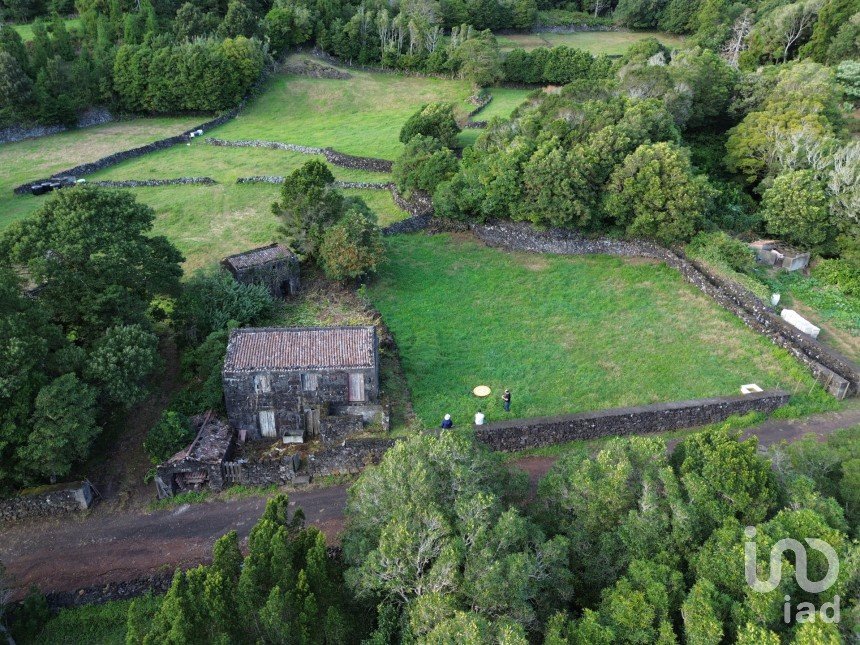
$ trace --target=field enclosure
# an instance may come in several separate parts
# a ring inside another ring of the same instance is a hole
[[[811,379],[797,363],[687,283],[672,268],[651,261],[600,256],[571,257],[512,253],[486,247],[470,237],[447,235],[388,238],[389,260],[368,292],[395,337],[416,412],[426,425],[436,425],[445,413],[452,413],[457,424],[466,425],[481,405],[490,421],[505,417],[499,397],[506,386],[513,391],[512,417],[528,417],[739,393],[741,384],[756,382],[763,388],[783,387],[792,391],[811,385]],[[488,385],[495,393],[483,403],[469,393],[476,385]]]
[[[584,50],[596,55],[602,54],[611,55],[622,55],[634,43],[649,37],[654,37],[668,47],[677,46],[683,44],[683,38],[662,32],[658,32],[617,30],[618,31],[586,31],[567,33],[541,32],[498,36],[499,47],[504,51],[509,51],[516,48],[521,48],[529,51],[541,47],[549,48],[560,45],[564,45]]]

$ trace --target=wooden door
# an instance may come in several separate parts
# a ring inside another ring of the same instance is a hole
[[[270,410],[259,411],[259,424],[262,437],[276,437],[275,412]]]
[[[309,436],[318,436],[320,428],[320,413],[318,409],[307,409],[305,412],[306,431]]]
[[[364,376],[362,373],[349,373],[348,396],[348,402],[361,402],[365,401]]]

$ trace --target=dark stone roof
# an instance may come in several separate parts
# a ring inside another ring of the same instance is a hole
[[[371,368],[375,366],[376,332],[373,326],[361,327],[344,327],[254,328],[235,329],[231,334],[228,343],[224,368],[226,372],[267,370],[343,369],[352,368]]]
[[[200,415],[192,419],[193,426],[199,428],[197,435],[189,446],[174,455],[165,463],[171,465],[176,464],[189,460],[205,463],[219,463],[225,459],[233,440],[233,431],[231,427],[210,413]]]
[[[274,243],[267,246],[254,249],[241,253],[229,256],[222,261],[237,270],[239,270],[267,264],[278,260],[287,259],[293,259],[296,257],[292,251],[285,246],[278,243]]]

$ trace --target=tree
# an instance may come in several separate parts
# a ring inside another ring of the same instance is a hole
[[[165,411],[161,416],[158,423],[150,429],[144,442],[144,447],[153,465],[157,465],[165,461],[191,442],[195,437],[189,420],[186,416],[174,411]]]
[[[322,161],[312,160],[295,170],[286,178],[282,188],[280,201],[274,203],[272,208],[275,215],[281,217],[283,222],[282,231],[287,237],[293,250],[306,259],[316,258],[325,231],[339,219],[343,209],[343,196],[331,186],[334,178],[327,166]]]
[[[95,383],[112,403],[128,408],[144,400],[147,394],[146,381],[160,365],[157,336],[138,325],[129,325],[109,328],[101,339],[94,344],[85,369],[85,375],[90,382]]]
[[[705,536],[728,517],[735,517],[749,526],[763,521],[776,502],[776,490],[774,478],[767,461],[757,455],[757,441],[753,438],[739,442],[738,435],[723,429],[715,429],[692,435],[680,443],[673,454],[672,459],[689,499],[694,502],[690,507],[699,536]]]
[[[501,57],[495,36],[491,32],[486,31],[473,38],[468,38],[457,48],[453,55],[455,60],[459,65],[459,77],[471,81],[476,87],[484,87],[493,85],[502,79],[502,72]]]
[[[111,326],[144,323],[149,302],[157,295],[177,293],[179,284],[181,254],[162,236],[150,236],[155,214],[150,207],[137,202],[132,194],[89,187],[75,187],[54,193],[32,216],[8,228],[0,238],[0,256],[10,263],[26,265],[33,280],[42,285],[43,299],[49,303],[53,320],[82,345],[91,345]]]
[[[430,103],[422,107],[408,119],[401,129],[398,139],[403,143],[408,143],[417,135],[434,138],[442,145],[448,148],[453,148],[457,146],[457,137],[461,130],[457,124],[454,114],[453,103]]]
[[[42,476],[49,476],[53,481],[68,474],[73,463],[86,457],[92,442],[100,431],[96,421],[96,391],[81,381],[73,374],[65,374],[42,388],[36,398],[33,416],[33,429],[24,445],[19,447],[17,456],[29,471]]]
[[[735,71],[715,53],[706,49],[695,48],[683,50],[673,57],[670,67],[670,72],[676,83],[682,83],[689,87],[692,94],[691,98],[690,115],[685,124],[687,128],[698,128],[712,125],[715,120],[723,119],[733,94],[737,75]]]
[[[269,39],[274,54],[283,54],[291,47],[305,43],[313,37],[313,20],[310,12],[305,6],[292,4],[287,6],[277,6],[271,9],[265,16],[263,25],[265,34]]]
[[[472,437],[447,432],[440,436],[423,435],[400,443],[387,452],[377,468],[366,470],[351,491],[347,510],[350,528],[344,538],[344,555],[351,567],[346,578],[361,596],[380,597],[407,610],[420,631],[413,635],[421,641],[434,616],[454,615],[457,610],[471,610],[480,617],[506,616],[524,626],[535,625],[537,609],[567,597],[569,581],[563,562],[567,559],[567,541],[562,537],[547,540],[537,528],[514,509],[506,510],[501,498],[511,480],[495,457],[475,444]],[[420,615],[432,618],[427,621],[419,620]]]
[[[847,98],[855,102],[860,102],[860,61],[850,60],[845,60],[838,65],[836,72],[837,79],[841,85]]]
[[[35,88],[36,103],[38,107],[39,121],[47,125],[72,125],[77,122],[78,111],[82,107],[74,90],[75,86],[69,73],[69,66],[58,57],[53,57],[46,62],[45,66],[40,69],[36,77]]]
[[[835,63],[840,61],[828,58],[828,47],[836,37],[841,27],[850,21],[852,15],[857,13],[857,4],[851,0],[826,0],[822,5],[812,30],[811,36],[808,42],[801,48],[800,52],[803,56],[808,57],[820,63]]]
[[[182,292],[177,300],[173,315],[175,327],[180,334],[181,344],[194,346],[202,342],[212,333],[226,329],[231,320],[236,327],[258,324],[274,311],[275,303],[264,285],[244,284],[234,279],[227,271],[199,271],[194,273],[183,286]]]
[[[33,115],[28,111],[33,97],[33,87],[30,79],[13,56],[5,51],[0,51],[0,124],[9,125],[23,123]]]
[[[695,583],[684,601],[681,611],[684,625],[685,641],[691,645],[716,645],[722,642],[724,634],[723,623],[726,610],[727,599],[720,594],[710,580],[704,579]]]
[[[410,139],[401,155],[395,162],[392,169],[392,176],[400,191],[409,193],[414,190],[420,190],[431,194],[439,184],[450,179],[456,172],[458,168],[458,162],[452,151],[448,148],[443,147],[439,141],[433,137],[417,134]]]
[[[840,61],[851,59],[860,59],[860,12],[857,12],[846,22],[840,26],[838,31],[827,50],[827,60],[834,63]]]
[[[225,38],[235,38],[239,36],[251,37],[257,34],[259,27],[259,20],[245,4],[242,0],[231,0],[226,14],[218,29],[218,35]]]
[[[693,175],[688,153],[671,142],[641,145],[614,171],[607,188],[605,207],[607,214],[630,235],[651,238],[665,244],[690,240],[703,225],[711,196],[711,190],[706,177]]]
[[[775,60],[787,61],[791,53],[811,35],[819,11],[823,4],[823,0],[799,0],[801,1],[778,7],[766,15],[759,25],[754,28],[752,37],[758,39],[758,46],[751,48],[751,52],[759,51],[770,56]]]
[[[771,186],[765,191],[762,201],[762,213],[768,232],[802,248],[821,250],[827,248],[828,243],[832,243],[835,233],[828,209],[828,201],[822,184],[811,170],[798,170],[778,175]]]
[[[338,222],[326,231],[320,249],[320,263],[327,276],[334,280],[355,279],[367,274],[375,272],[384,257],[384,248],[380,231],[376,223],[376,217],[366,206],[356,205],[347,210]]]
[[[186,2],[177,10],[174,22],[174,34],[179,41],[187,40],[206,35],[214,31],[217,27],[217,19],[211,14],[206,14],[197,6],[190,2]]]

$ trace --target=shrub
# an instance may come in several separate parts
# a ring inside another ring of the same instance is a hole
[[[723,231],[708,233],[700,233],[690,242],[690,249],[695,255],[704,259],[724,264],[736,271],[743,273],[751,273],[755,268],[755,257],[753,252],[745,243],[730,236]]]
[[[828,209],[828,201],[824,187],[811,170],[798,170],[780,174],[763,195],[761,212],[769,233],[782,238],[787,242],[805,249],[824,250],[831,241],[835,232]]]
[[[194,439],[194,433],[188,417],[174,411],[165,411],[156,425],[150,429],[144,442],[144,448],[152,464],[156,465],[164,462]]]
[[[845,60],[838,65],[836,72],[836,77],[843,89],[845,94],[848,99],[855,102],[860,101],[860,61],[852,60]]]
[[[174,315],[175,324],[181,340],[186,344],[197,344],[213,332],[226,328],[229,321],[235,321],[240,326],[252,324],[260,321],[272,312],[275,304],[267,289],[260,285],[248,285],[237,282],[231,275],[224,271],[216,272],[198,272],[190,278],[176,304]]]
[[[394,164],[392,174],[400,190],[408,192],[416,189],[431,193],[435,190],[438,185],[454,176],[458,167],[458,162],[452,151],[444,146],[435,138],[416,134],[407,144],[403,152]]]
[[[403,143],[407,143],[418,134],[435,138],[444,146],[451,148],[457,146],[457,136],[461,131],[454,118],[454,106],[450,103],[431,103],[424,106],[409,118],[400,131],[399,140]]]
[[[340,221],[326,232],[320,251],[320,259],[322,267],[329,278],[336,280],[343,280],[349,278],[358,278],[366,274],[374,272],[383,259],[384,251],[381,235],[374,215],[365,207],[350,207]]]
[[[836,286],[847,295],[860,297],[860,267],[846,260],[840,259],[827,259],[819,262],[813,269],[813,276],[826,284]]]

